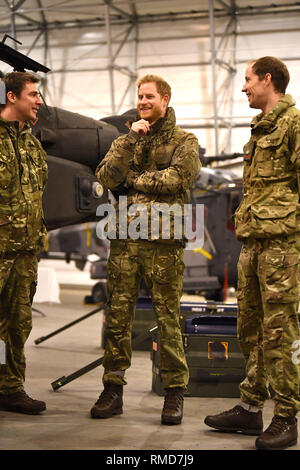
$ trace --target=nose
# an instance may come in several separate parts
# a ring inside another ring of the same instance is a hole
[[[37,95],[36,103],[39,105],[43,104],[43,102],[40,95]]]
[[[244,84],[241,91],[244,92],[246,92],[247,89],[246,84],[245,82]]]

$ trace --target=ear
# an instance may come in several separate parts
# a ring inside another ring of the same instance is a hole
[[[272,75],[270,73],[266,73],[264,79],[266,84],[269,85],[272,83]]]
[[[9,102],[13,104],[13,102],[14,104],[17,98],[15,94],[11,91],[10,90],[7,94],[7,102]]]
[[[163,97],[163,101],[165,105],[165,106],[167,109],[170,99],[169,95],[165,94]]]

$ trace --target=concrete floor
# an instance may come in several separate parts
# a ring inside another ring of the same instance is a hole
[[[32,397],[45,400],[47,404],[47,411],[41,415],[32,416],[0,411],[0,450],[129,450],[253,450],[255,437],[236,434],[224,434],[209,429],[203,421],[207,414],[213,414],[234,406],[238,400],[234,398],[208,398],[186,397],[184,404],[184,420],[180,426],[164,426],[159,423],[163,399],[151,391],[151,367],[150,352],[134,351],[132,365],[127,374],[128,384],[125,389],[124,404],[124,414],[105,420],[94,420],[89,417],[89,410],[96,400],[102,388],[101,381],[102,365],[54,392],[50,384],[62,376],[66,376],[102,356],[101,341],[101,313],[96,314],[40,344],[35,346],[34,341],[96,308],[83,303],[84,296],[90,293],[90,288],[72,288],[65,288],[60,291],[61,304],[37,304],[33,306],[43,312],[45,316],[33,311],[33,329],[26,346],[27,368],[26,390]],[[272,402],[267,402],[264,412],[264,421],[267,426],[272,418]],[[299,450],[299,445],[290,450]]]

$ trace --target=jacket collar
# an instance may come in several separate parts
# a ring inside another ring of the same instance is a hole
[[[276,122],[279,115],[284,112],[290,107],[294,106],[295,102],[291,95],[286,94],[279,100],[269,113],[265,114],[261,113],[254,117],[251,123],[251,128],[253,129],[257,128],[270,129],[274,128]]]
[[[163,133],[167,133],[173,129],[175,127],[176,123],[175,111],[172,107],[168,107],[166,113],[165,117],[161,118],[160,118],[151,126],[150,131],[150,135],[152,135],[159,131]]]
[[[166,113],[165,117],[160,118],[150,127],[150,131],[147,133],[147,137],[151,137],[155,135],[159,131],[164,134],[169,132],[175,127],[176,123],[175,111],[172,107],[168,107]],[[131,127],[132,123],[137,121],[141,119],[139,115],[136,115],[136,116],[135,120],[128,123],[128,127]]]
[[[5,127],[11,132],[16,135],[19,131],[19,122],[17,121],[9,121],[5,119],[0,115],[0,125]],[[19,132],[24,133],[29,132],[30,134],[32,129],[29,121],[26,121],[21,131]]]

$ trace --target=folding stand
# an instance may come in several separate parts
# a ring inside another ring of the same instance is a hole
[[[44,313],[37,309],[32,307],[32,311],[36,312],[43,316],[43,317],[47,317],[46,316]]]
[[[44,341],[67,329],[72,326],[95,314],[100,311],[104,309],[105,309],[106,305],[104,302],[100,304],[98,308],[84,315],[60,328],[45,336],[43,336],[39,338],[34,341],[35,344],[39,344]]]
[[[54,391],[69,383],[79,377],[92,370],[98,366],[102,364],[104,358],[103,356],[98,359],[78,370],[68,376],[63,376],[51,383],[51,385]],[[134,338],[132,341],[132,345],[133,347],[144,341],[149,335],[153,335],[157,331],[158,327],[156,325],[150,329],[146,332],[142,333]]]

